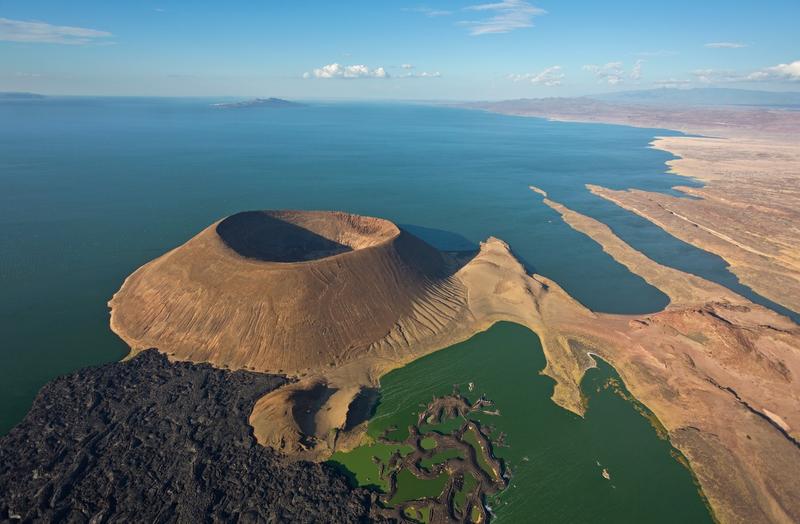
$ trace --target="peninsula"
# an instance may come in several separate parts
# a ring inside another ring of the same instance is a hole
[[[111,300],[112,327],[136,352],[153,345],[173,359],[212,363],[215,367],[287,374],[297,381],[266,394],[256,402],[249,418],[258,441],[297,458],[324,459],[334,451],[357,447],[366,425],[347,415],[358,410],[364,393],[379,386],[378,377],[421,356],[463,340],[503,319],[519,323],[539,334],[548,364],[544,372],[557,382],[552,401],[581,415],[585,409],[579,386],[583,373],[594,364],[593,353],[615,366],[630,392],[653,412],[690,465],[717,518],[722,521],[793,521],[800,518],[800,493],[793,479],[800,465],[800,421],[796,407],[800,401],[800,327],[790,320],[705,279],[657,264],[621,241],[607,226],[547,198],[543,190],[532,188],[572,227],[596,240],[611,256],[669,296],[670,304],[663,312],[647,315],[615,315],[590,312],[547,277],[527,274],[503,241],[490,237],[472,259],[459,260],[438,251],[386,220],[333,212],[286,211],[244,212],[214,223],[185,244],[138,269]]]
[[[677,130],[699,136],[657,137],[650,146],[674,154],[677,158],[668,162],[671,172],[703,182],[705,186],[698,188],[682,186],[674,188],[692,198],[635,190],[613,190],[597,186],[588,187],[593,193],[645,218],[679,239],[722,257],[741,282],[763,296],[800,315],[800,166],[800,111],[770,107],[702,105],[679,104],[674,100],[665,105],[624,102],[620,95],[607,101],[586,97],[576,98],[528,99],[464,104],[463,107],[520,116],[532,116],[564,121],[597,122]]]

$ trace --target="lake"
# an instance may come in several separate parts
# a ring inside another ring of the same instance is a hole
[[[374,439],[387,429],[397,426],[405,439],[405,428],[416,423],[418,413],[432,398],[452,393],[454,383],[471,402],[485,394],[500,414],[470,413],[469,418],[494,427],[493,437],[506,432],[506,445],[494,447],[494,454],[505,461],[512,473],[509,487],[487,501],[497,515],[495,522],[639,522],[660,523],[712,521],[689,470],[679,462],[677,453],[636,408],[650,414],[640,405],[624,399],[629,395],[611,366],[600,361],[596,369],[589,370],[581,386],[589,407],[584,419],[557,406],[550,399],[555,381],[539,374],[546,362],[537,336],[523,326],[502,322],[462,343],[427,356],[381,377],[381,398],[367,432]],[[377,443],[370,448],[335,454],[332,460],[351,470],[362,485],[378,485],[378,466],[371,459],[373,455],[388,457],[381,449],[392,447]],[[398,487],[414,492],[409,486],[431,484],[435,481],[415,481],[410,474],[398,479]],[[605,467],[611,478],[601,476]],[[442,491],[440,483],[431,489]]]
[[[81,367],[116,360],[126,354],[126,346],[109,330],[107,302],[128,274],[149,260],[178,245],[218,218],[243,210],[276,208],[335,209],[388,218],[443,249],[469,249],[492,234],[506,241],[528,268],[555,280],[577,299],[595,311],[630,313],[654,312],[667,305],[667,297],[609,257],[595,242],[570,228],[527,187],[536,184],[565,205],[605,222],[626,241],[658,261],[715,280],[766,305],[773,305],[738,283],[721,259],[677,240],[642,219],[587,192],[584,184],[671,192],[670,186],[695,182],[664,172],[669,154],[647,147],[654,135],[675,135],[669,131],[596,124],[561,123],[426,105],[316,102],[299,108],[221,110],[210,106],[219,100],[189,99],[67,97],[1,103],[0,108],[0,290],[0,331],[0,432],[5,432],[23,417],[37,391],[47,380]],[[608,486],[594,478],[586,484],[563,484],[563,492],[616,505],[614,495],[580,493],[575,489],[606,490]],[[552,487],[567,482],[558,472],[536,469],[534,475],[553,475]],[[534,427],[540,415],[534,408],[527,415]],[[650,432],[640,441],[660,445]],[[537,447],[529,453],[547,454],[547,447]],[[657,453],[665,460],[671,460],[666,448]],[[586,426],[590,418],[603,411],[591,407]],[[621,431],[634,423],[623,417]],[[525,372],[535,377],[538,362]]]

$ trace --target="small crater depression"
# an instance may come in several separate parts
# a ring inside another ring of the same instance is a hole
[[[343,430],[350,431],[359,425],[367,421],[374,415],[378,405],[380,397],[380,392],[378,388],[371,388],[363,387],[351,402],[346,416],[346,420]]]
[[[306,390],[298,390],[291,396],[293,416],[301,432],[306,436],[315,434],[316,430],[316,416],[319,411],[337,390],[329,387],[325,384],[319,383]]]

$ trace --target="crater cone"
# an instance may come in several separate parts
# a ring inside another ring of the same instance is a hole
[[[209,226],[183,245],[146,264],[129,276],[110,302],[112,329],[136,351],[155,347],[179,360],[204,361],[223,367],[292,373],[338,365],[366,354],[397,358],[414,340],[438,332],[463,309],[466,299],[447,256],[387,220],[338,212],[316,211],[251,211],[235,214]]]

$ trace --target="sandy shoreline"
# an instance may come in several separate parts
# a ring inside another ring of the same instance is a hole
[[[706,184],[701,188],[677,187],[680,191],[699,199],[688,199],[638,190],[616,191],[594,186],[589,188],[592,192],[647,219],[675,237],[724,258],[740,281],[763,296],[796,312],[800,312],[800,225],[800,148],[800,142],[733,138],[715,139],[696,137],[659,137],[652,142],[653,147],[673,154],[678,158],[668,162],[671,172],[700,180]]]

